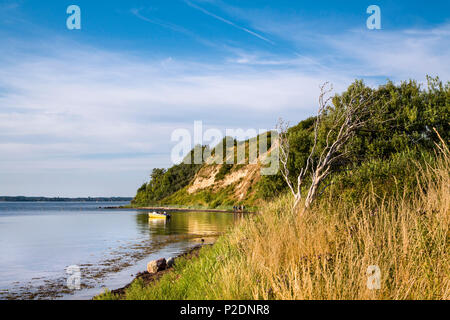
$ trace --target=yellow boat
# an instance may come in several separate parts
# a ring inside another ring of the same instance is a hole
[[[151,219],[166,219],[170,218],[170,215],[166,213],[150,212],[149,211],[148,216]]]

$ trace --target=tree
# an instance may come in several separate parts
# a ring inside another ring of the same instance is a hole
[[[314,136],[311,150],[305,164],[300,170],[295,182],[291,182],[290,173],[288,167],[288,162],[290,151],[290,146],[288,136],[288,123],[280,119],[277,126],[279,132],[280,150],[281,173],[289,189],[294,197],[293,210],[295,213],[302,198],[302,187],[307,176],[309,174],[311,178],[310,185],[306,196],[302,213],[309,208],[318,195],[320,185],[332,172],[333,166],[339,162],[348,152],[345,149],[347,142],[354,136],[357,131],[365,126],[368,122],[374,120],[371,116],[371,104],[374,100],[374,94],[372,90],[366,87],[360,82],[356,82],[350,89],[347,95],[340,97],[340,102],[330,106],[332,99],[330,94],[332,91],[332,87],[328,82],[320,86],[319,106],[316,118],[314,124]],[[323,145],[319,147],[318,139],[320,134],[325,130]]]

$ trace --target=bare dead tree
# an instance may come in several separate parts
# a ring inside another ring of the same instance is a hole
[[[293,208],[296,209],[301,199],[301,173],[298,177],[297,187],[294,186],[289,177],[290,173],[288,167],[288,161],[289,157],[290,149],[288,134],[289,123],[284,121],[282,118],[280,118],[276,127],[279,133],[278,140],[279,138],[279,158],[282,166],[281,169],[281,173],[294,197],[294,204]]]
[[[333,90],[332,86],[327,82],[320,86],[319,105],[314,127],[314,136],[313,145],[304,167],[300,171],[294,184],[289,177],[288,163],[288,159],[290,151],[290,147],[288,139],[288,123],[280,119],[277,126],[279,133],[280,161],[282,165],[281,170],[282,175],[294,197],[293,211],[296,211],[302,198],[301,189],[307,174],[311,174],[311,183],[306,196],[302,213],[309,208],[317,196],[320,184],[331,174],[333,165],[348,153],[343,150],[349,140],[353,137],[357,130],[365,126],[369,120],[370,106],[374,99],[373,92],[367,93],[352,90],[349,97],[342,99],[343,106],[337,111],[337,116],[332,127],[327,131],[325,145],[318,156],[317,154],[319,129],[329,108],[329,104],[332,98],[330,94]]]

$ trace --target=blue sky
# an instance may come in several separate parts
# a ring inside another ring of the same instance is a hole
[[[427,73],[449,81],[450,1],[266,1],[167,0],[141,1],[62,1],[0,0],[0,195],[91,196],[131,196],[142,182],[146,181],[153,167],[170,167],[171,132],[178,128],[192,128],[194,120],[202,120],[205,127],[271,129],[280,115],[294,123],[314,114],[319,83],[330,80],[338,93],[356,79],[363,79],[372,87],[389,79],[397,82],[411,78],[423,82]],[[367,7],[373,3],[381,8],[382,30],[366,29]],[[66,8],[74,3],[81,8],[82,30],[68,30]]]

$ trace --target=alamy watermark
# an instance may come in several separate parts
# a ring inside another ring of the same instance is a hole
[[[370,5],[367,9],[367,14],[371,14],[370,15],[366,22],[366,25],[369,30],[380,30],[381,28],[381,10],[379,6],[375,5]]]
[[[370,15],[366,21],[366,25],[369,30],[381,30],[381,8],[377,5],[371,5],[367,8],[366,13]],[[66,21],[66,25],[69,30],[75,30],[73,29],[80,30],[81,28],[81,8],[77,5],[71,5],[67,7],[66,13],[70,15]]]
[[[68,288],[72,290],[80,290],[81,286],[81,270],[79,266],[77,265],[71,265],[66,268],[66,274],[68,274],[69,275],[66,282]]]
[[[369,265],[366,272],[367,276],[367,288],[370,290],[380,290],[381,288],[381,271],[378,265]]]
[[[278,173],[279,165],[278,130],[254,129],[225,129],[225,136],[222,131],[216,128],[211,128],[203,130],[203,121],[194,121],[194,128],[193,132],[184,128],[180,128],[173,131],[171,137],[172,142],[176,142],[176,145],[172,148],[171,157],[172,163],[199,164],[254,164],[261,163],[261,175],[274,175]]]
[[[75,29],[80,30],[81,28],[81,10],[79,6],[75,5],[71,5],[67,7],[66,13],[71,15],[66,19],[66,25],[69,30],[73,30]]]

